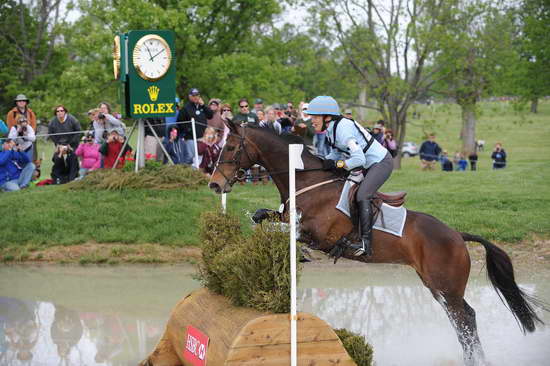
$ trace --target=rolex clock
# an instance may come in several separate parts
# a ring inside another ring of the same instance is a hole
[[[120,75],[121,55],[120,37],[121,36],[117,35],[114,37],[113,48],[113,68],[115,80],[118,80]]]
[[[133,51],[133,65],[141,78],[150,81],[156,81],[160,79],[169,71],[172,59],[172,52],[168,43],[160,36],[156,34],[146,34],[139,39],[135,45]]]

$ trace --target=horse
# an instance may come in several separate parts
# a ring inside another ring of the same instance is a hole
[[[537,306],[545,307],[540,301],[522,291],[516,283],[511,259],[504,251],[482,237],[454,230],[436,218],[425,213],[408,210],[402,237],[374,229],[372,239],[373,255],[356,257],[350,248],[342,248],[341,255],[347,259],[368,263],[389,263],[409,265],[415,270],[423,283],[446,312],[463,350],[464,363],[469,366],[485,364],[485,358],[477,330],[475,311],[464,298],[465,289],[468,281],[471,263],[465,241],[479,242],[486,250],[486,263],[489,280],[499,296],[515,317],[523,333],[535,331],[537,323],[544,324],[535,311]],[[226,124],[229,129],[229,134],[208,186],[218,194],[230,192],[233,184],[243,177],[245,171],[255,164],[265,167],[280,193],[281,203],[285,205],[283,213],[288,213],[289,183],[288,146],[293,143],[303,143],[302,138],[292,135],[279,135],[271,129],[247,125],[238,125],[227,119]],[[305,170],[296,172],[296,190],[305,192],[296,196],[296,206],[301,215],[298,222],[300,241],[315,249],[329,253],[342,243],[342,239],[354,233],[354,223],[336,208],[344,182],[329,171],[322,170],[322,160],[305,148],[301,155]],[[397,198],[404,198],[402,193]]]

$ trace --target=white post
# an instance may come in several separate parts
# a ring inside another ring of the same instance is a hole
[[[143,119],[139,119],[138,122],[138,128],[137,147],[135,163],[135,172],[137,173],[139,169],[139,168],[143,168],[145,165],[144,138],[145,139],[144,123]]]
[[[222,210],[223,214],[226,214],[227,202],[227,195],[226,193],[222,193],[222,199],[221,197],[222,201],[221,200],[222,204]]]
[[[303,163],[301,159],[301,154],[303,150],[303,144],[291,144],[289,147],[289,195],[290,205],[289,209],[290,215],[290,250],[291,272],[291,366],[297,366],[297,322],[296,299],[296,276],[297,272],[296,267],[296,199],[295,195],[296,191],[295,176],[295,169],[299,168],[303,169]]]
[[[192,125],[192,129],[194,145],[194,149],[195,153],[194,155],[193,164],[197,170],[199,167],[199,161],[197,139],[195,123],[195,119],[193,117],[191,120]]]

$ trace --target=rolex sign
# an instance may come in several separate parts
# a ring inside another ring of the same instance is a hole
[[[174,116],[176,112],[175,99],[176,94],[175,85],[175,54],[174,35],[172,31],[140,30],[117,35],[115,38],[113,55],[114,75],[121,83],[121,92],[127,117],[138,118],[146,118],[169,117]]]

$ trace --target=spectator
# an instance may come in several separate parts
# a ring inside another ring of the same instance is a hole
[[[165,117],[165,137],[168,138],[169,134],[172,129],[172,127],[176,127],[177,126],[177,122],[178,116],[180,109],[179,102],[180,104],[180,100],[177,96],[175,99],[175,111],[176,109],[174,116],[170,117]]]
[[[222,135],[225,128],[225,125],[221,116],[221,110],[220,106],[221,102],[220,99],[213,98],[209,102],[209,107],[213,113],[213,117],[208,119],[208,127],[214,128],[218,134]]]
[[[7,136],[7,135],[9,132],[9,130],[7,126],[4,121],[0,119],[0,144],[3,144],[3,137]]]
[[[48,126],[48,133],[55,145],[70,145],[75,150],[79,144],[81,127],[79,122],[75,117],[68,113],[68,110],[63,105],[59,105],[54,108],[54,116]]]
[[[144,152],[146,160],[152,159],[160,162],[164,160],[164,154],[161,146],[162,140],[161,140],[164,136],[165,127],[164,122],[164,118],[148,118],[147,121],[151,124],[152,128],[145,122],[144,131],[145,136],[144,141]],[[157,140],[153,131],[153,129],[159,139]]]
[[[239,102],[239,112],[235,117],[233,120],[236,123],[240,124],[242,123],[259,124],[259,120],[256,114],[249,112],[249,104],[247,99],[246,98],[242,98]]]
[[[22,116],[26,118],[30,126],[36,131],[36,116],[34,112],[28,107],[30,100],[23,94],[19,94],[15,99],[15,107],[11,109],[8,113],[6,118],[7,122],[8,129],[10,129],[16,125],[18,119]]]
[[[476,171],[477,169],[478,154],[474,151],[468,157],[468,158],[470,165],[472,171]]]
[[[122,149],[125,141],[125,137],[119,135],[118,130],[113,130],[108,136],[105,142],[101,146],[99,151],[103,156],[103,167],[109,169],[113,168]],[[133,150],[127,143],[124,149],[116,166],[118,168],[123,168],[125,161],[126,155]]]
[[[353,111],[350,109],[346,109],[343,114],[345,118],[352,119],[353,119]]]
[[[263,110],[259,110],[255,112],[258,117],[259,122],[261,125],[261,123],[266,121],[265,113]]]
[[[203,140],[198,143],[198,150],[199,154],[202,158],[199,168],[204,173],[209,177],[213,172],[220,153],[221,152],[221,148],[218,144],[220,140],[218,133],[213,128],[209,127],[205,130]]]
[[[477,139],[476,144],[477,151],[484,151],[484,149],[485,141],[483,140],[478,140]]]
[[[98,108],[102,114],[109,115],[123,123],[119,120],[123,117],[119,114],[121,113],[117,113],[113,112],[110,104],[104,101],[98,104]]]
[[[257,115],[258,113],[256,112],[260,111],[263,111],[264,109],[264,104],[262,99],[260,98],[256,98],[254,104],[254,108],[251,112]]]
[[[393,131],[390,129],[386,129],[388,130],[385,130],[384,138],[382,144],[390,153],[393,158],[397,155],[397,147],[396,140],[395,142],[393,135]]]
[[[502,169],[506,167],[506,159],[507,155],[500,142],[495,143],[495,148],[491,156],[493,160],[493,169]]]
[[[372,131],[372,135],[378,142],[382,144],[383,143],[384,135],[384,122],[383,120],[379,120],[373,127]]]
[[[79,145],[75,153],[81,160],[80,164],[79,177],[80,179],[84,177],[88,172],[95,170],[101,167],[101,155],[99,152],[100,145],[94,142],[94,138],[93,134],[89,133],[85,138],[83,142]]]
[[[178,115],[178,122],[184,121],[189,123],[178,124],[178,138],[184,138],[184,142],[188,152],[187,156],[189,160],[185,163],[192,164],[195,156],[195,150],[193,136],[193,129],[192,124],[188,122],[194,117],[195,123],[196,138],[201,139],[207,126],[207,119],[213,118],[213,112],[209,107],[205,105],[201,97],[198,89],[194,88],[189,90],[188,100]]]
[[[57,146],[52,159],[53,165],[51,175],[54,184],[65,184],[77,178],[79,170],[79,166],[78,159],[71,146],[59,144]]]
[[[221,116],[222,120],[231,119],[231,121],[234,117],[232,113],[232,109],[230,105],[226,103],[225,103],[221,105]],[[229,128],[224,124],[224,128],[223,135],[219,144],[222,148],[225,144],[225,142],[229,133]]]
[[[453,164],[448,157],[448,155],[447,151],[443,151],[440,160],[443,172],[444,171],[453,171]]]
[[[311,117],[307,113],[308,104],[302,102],[300,105],[300,117],[295,121],[291,130],[293,133],[303,138],[306,145],[310,145],[314,146],[314,141],[316,133],[311,123]]]
[[[295,108],[294,110],[293,102],[289,101],[288,100],[286,107],[285,113],[291,120],[293,126],[298,117],[298,112]]]
[[[17,121],[17,125],[12,127],[9,133],[8,138],[15,140],[17,146],[19,151],[28,154],[29,160],[33,161],[33,144],[36,139],[34,130],[29,124],[26,118],[21,115]]]
[[[464,171],[467,169],[467,165],[468,163],[464,156],[464,154],[460,153],[457,165],[457,170],[460,171]]]
[[[453,157],[453,164],[455,165],[455,169],[458,170],[459,168],[458,164],[461,157],[460,153],[457,151],[455,151],[455,153]]]
[[[19,190],[28,186],[35,170],[35,165],[30,160],[27,154],[18,151],[18,149],[14,140],[7,138],[2,146],[3,150],[0,153],[0,190],[8,192]]]
[[[281,134],[282,133],[282,129],[281,125],[277,119],[276,116],[276,112],[274,108],[271,107],[266,110],[266,119],[264,122],[260,122],[261,127],[273,129],[277,134]]]
[[[35,113],[27,106],[31,102],[24,94],[19,94],[15,99],[15,107],[11,109],[8,113],[6,118],[8,130],[15,126],[19,117],[25,117],[32,128],[36,133],[37,129],[36,121],[37,121]],[[32,151],[33,155],[31,160],[37,160],[37,152],[36,145],[34,142]]]
[[[181,164],[179,165],[187,164],[188,160],[188,153],[185,145],[183,139],[178,137],[178,131],[176,126],[172,126],[172,129],[170,130],[168,138],[165,138],[163,143],[166,150],[174,164]],[[165,163],[169,160],[165,157]]]
[[[120,136],[124,136],[126,127],[124,123],[109,113],[103,113],[102,110],[109,110],[105,107],[106,103],[102,103],[103,109],[98,108],[90,110],[88,114],[93,123],[92,124],[93,129],[94,133],[95,142],[99,144],[103,143],[107,136],[111,131],[116,129]]]
[[[423,142],[420,149],[419,153],[421,161],[422,170],[433,170],[441,152],[441,148],[435,141],[435,134],[430,134],[428,140]]]

